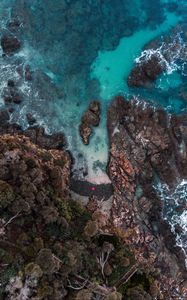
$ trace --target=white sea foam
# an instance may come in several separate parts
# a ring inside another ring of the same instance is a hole
[[[164,208],[163,217],[168,221],[171,226],[171,230],[176,234],[176,240],[177,245],[181,247],[184,252],[186,256],[186,267],[187,265],[187,209],[186,211],[185,206],[187,203],[187,180],[182,180],[176,187],[172,192],[166,184],[162,184],[160,183],[155,187],[160,196],[164,203]],[[180,234],[175,232],[175,230],[176,226],[180,226],[180,230],[181,230]],[[178,208],[182,205],[183,207],[184,205],[184,209],[179,210]]]
[[[159,62],[165,69],[166,74],[170,75],[171,74],[177,70],[181,70],[184,74],[184,70],[186,62],[185,61],[187,57],[186,53],[187,49],[186,45],[183,40],[181,36],[181,33],[177,33],[172,42],[168,43],[163,42],[160,47],[159,47],[155,49],[147,49],[141,52],[140,56],[135,59],[136,64],[141,64],[145,61],[149,61],[152,57],[157,57],[159,61]],[[180,65],[179,63],[180,60]]]

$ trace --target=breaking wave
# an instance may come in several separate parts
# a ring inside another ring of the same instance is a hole
[[[181,32],[176,34],[173,39],[171,43],[162,42],[161,46],[155,49],[154,48],[150,49],[145,49],[138,58],[134,59],[137,64],[142,64],[143,62],[151,60],[152,57],[157,57],[160,63],[163,67],[167,75],[174,73],[172,72],[177,71],[181,71],[182,75],[186,77],[187,74],[185,70],[186,66],[186,60],[187,56],[186,51],[186,45],[181,35],[183,33]]]
[[[164,205],[163,214],[163,218],[167,220],[169,223],[171,227],[172,232],[174,233],[176,237],[176,241],[177,245],[181,247],[184,251],[185,255],[187,257],[187,202],[187,180],[182,180],[175,188],[173,191],[165,184],[159,183],[155,188],[159,195],[163,201]],[[186,258],[186,264],[187,266],[187,258]]]

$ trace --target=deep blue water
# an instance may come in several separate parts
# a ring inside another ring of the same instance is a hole
[[[106,126],[106,114],[107,108],[113,96],[120,93],[129,98],[133,95],[142,100],[150,101],[155,105],[160,105],[170,112],[181,113],[186,110],[187,92],[186,76],[187,72],[186,59],[187,19],[187,5],[186,1],[157,0],[153,1],[147,0],[110,0],[104,1],[96,0],[1,0],[0,5],[1,28],[0,34],[10,32],[21,40],[23,45],[21,51],[10,57],[0,57],[0,83],[1,91],[6,87],[8,79],[14,79],[23,96],[23,102],[18,106],[14,106],[15,110],[11,116],[12,120],[20,123],[23,127],[27,127],[26,113],[32,113],[36,118],[38,123],[44,126],[48,132],[63,130],[67,137],[69,147],[76,159],[75,169],[81,177],[82,172],[80,168],[87,169],[89,179],[93,181],[99,176],[103,176],[108,156],[108,148]],[[135,62],[142,54],[143,48],[146,44],[157,38],[158,42],[158,47],[155,51],[159,52],[164,38],[173,34],[172,45],[180,44],[179,53],[168,62],[168,69],[150,89],[129,89],[127,85],[127,78]],[[81,115],[88,106],[89,102],[98,98],[102,103],[102,117],[100,126],[95,130],[89,146],[84,146],[81,141],[78,132]],[[25,81],[23,77],[24,70],[28,64],[34,73],[32,82]],[[12,29],[8,24],[13,19],[19,20],[20,26]],[[103,181],[107,178],[98,177]],[[0,100],[3,106],[2,94]]]

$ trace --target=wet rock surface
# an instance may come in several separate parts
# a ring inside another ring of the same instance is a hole
[[[9,124],[8,121],[8,115],[7,111],[2,110],[2,117],[4,117],[4,121],[2,123],[0,127],[0,135],[7,134],[9,134],[13,136],[17,135],[29,137],[29,138],[33,143],[38,145],[42,148],[49,149],[62,149],[66,146],[66,141],[65,137],[63,133],[56,133],[52,135],[50,135],[46,134],[44,128],[36,126],[34,127],[27,127],[29,128],[23,131],[21,127],[22,126],[20,126],[16,124]]]
[[[141,63],[138,63],[131,72],[128,78],[128,83],[129,87],[143,87],[147,86],[151,83],[156,80],[159,75],[165,70],[165,66],[161,64],[159,57],[155,56],[157,55],[152,55],[150,58]]]
[[[11,54],[18,51],[21,47],[21,43],[15,36],[11,35],[3,35],[1,39],[1,46],[3,50],[4,53],[9,55],[10,54]]]
[[[180,66],[186,61],[187,55],[186,48],[186,44],[185,28],[179,25],[179,26],[171,30],[170,35],[159,37],[151,41],[145,45],[143,50],[140,56],[135,59],[135,63],[134,67],[130,73],[127,82],[129,87],[151,87],[158,77],[164,72],[171,74],[176,69],[176,65]]]
[[[0,126],[6,124],[9,120],[9,114],[7,110],[6,109],[2,109],[1,107],[0,112]]]
[[[127,102],[121,97],[117,97],[110,107],[108,114],[108,127],[110,146],[110,154],[108,166],[108,174],[112,182],[114,189],[114,193],[112,211],[112,216],[114,224],[120,227],[125,231],[132,231],[133,233],[129,238],[129,242],[137,251],[137,260],[142,262],[146,259],[152,267],[160,271],[159,278],[163,292],[163,299],[173,299],[182,295],[182,287],[181,282],[186,280],[186,271],[184,254],[181,248],[176,245],[176,237],[167,221],[162,219],[163,203],[153,187],[155,176],[172,188],[178,184],[183,178],[187,178],[187,171],[185,166],[187,165],[187,119],[186,115],[168,117],[164,111],[159,109],[155,110],[148,106],[144,106],[133,101]],[[180,292],[177,296],[177,288]]]
[[[101,111],[100,104],[98,101],[94,101],[92,102],[91,102],[88,109],[84,114],[82,117],[80,127],[79,125],[79,129],[80,135],[84,144],[87,145],[89,144],[90,137],[92,133],[93,130],[92,127],[95,127],[99,125],[100,119],[100,115]]]

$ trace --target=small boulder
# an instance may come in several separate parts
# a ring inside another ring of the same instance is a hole
[[[35,122],[36,124],[36,119],[35,118],[31,113],[27,113],[26,117],[27,117],[28,124],[32,126]]]
[[[92,131],[92,126],[96,127],[97,126],[99,125],[100,119],[100,115],[101,111],[100,104],[98,101],[95,101],[91,102],[87,111],[86,111],[82,117],[80,126],[79,127],[79,132],[81,137],[84,144],[87,145],[89,144],[89,140],[93,130]]]
[[[0,125],[2,125],[6,124],[9,120],[9,114],[7,110],[5,109],[0,109]]]
[[[7,54],[11,54],[19,50],[20,50],[21,46],[21,43],[15,36],[11,35],[3,35],[1,39],[1,46],[3,50],[4,53]]]

